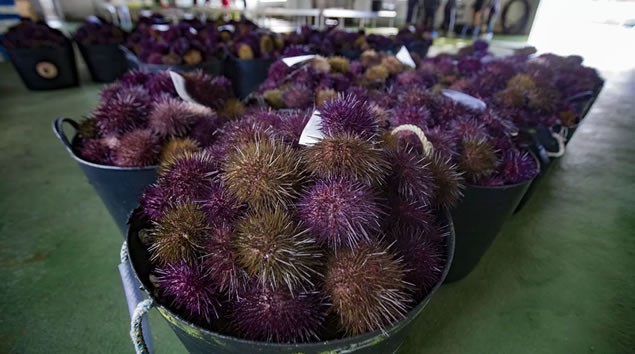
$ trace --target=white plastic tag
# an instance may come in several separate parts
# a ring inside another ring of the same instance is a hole
[[[232,33],[235,32],[235,28],[234,25],[229,24],[227,25],[223,25],[218,27],[218,31],[220,32],[224,31],[228,31]]]
[[[402,46],[401,48],[396,55],[396,58],[402,63],[412,68],[416,68],[416,63],[415,63],[406,46]]]
[[[165,24],[156,24],[151,26],[152,29],[163,32],[168,31],[170,28],[170,26]]]
[[[289,67],[290,67],[296,64],[310,60],[316,57],[316,55],[304,55],[300,56],[288,57],[282,59],[283,62]]]
[[[324,135],[321,130],[321,116],[319,111],[315,110],[310,118],[301,134],[299,141],[299,145],[311,146],[323,139]]]
[[[188,102],[198,103],[190,96],[185,87],[185,78],[176,72],[170,71],[169,73],[176,91],[180,98]]]
[[[443,89],[442,92],[445,96],[453,100],[458,103],[463,105],[473,110],[480,111],[485,110],[487,106],[485,102],[472,96],[455,90],[449,89]]]

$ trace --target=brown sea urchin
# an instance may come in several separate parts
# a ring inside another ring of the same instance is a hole
[[[152,235],[153,242],[149,249],[151,254],[151,260],[160,264],[174,264],[182,260],[190,262],[194,262],[202,249],[203,241],[207,235],[209,227],[206,222],[206,215],[195,203],[181,203],[172,208],[168,209],[158,221]]]
[[[307,232],[294,222],[288,213],[278,206],[277,208],[261,208],[247,212],[242,219],[237,222],[235,236],[233,240],[239,263],[250,275],[256,277],[262,284],[274,287],[283,286],[288,287],[291,291],[302,289],[308,284],[312,284],[312,278],[319,276],[318,269],[322,261],[322,254],[314,239],[310,238]]]
[[[339,134],[324,139],[304,150],[304,156],[309,172],[319,178],[332,178],[340,176],[355,181],[359,181],[368,185],[382,185],[388,170],[388,164],[382,155],[381,148],[371,139],[364,139],[352,134]]]
[[[223,179],[227,188],[239,201],[248,203],[252,206],[275,204],[279,202],[284,203],[291,201],[298,195],[297,189],[303,178],[302,168],[299,157],[292,147],[270,139],[257,138],[253,141],[237,146],[235,150],[230,153],[224,166],[225,173]]]
[[[380,329],[384,329],[392,323],[404,318],[410,306],[411,297],[408,293],[409,284],[404,282],[405,271],[400,260],[380,242],[365,243],[355,250],[345,249],[332,256],[327,263],[327,270],[324,283],[326,293],[331,297],[332,307],[339,317],[341,329],[349,335],[356,335]]]

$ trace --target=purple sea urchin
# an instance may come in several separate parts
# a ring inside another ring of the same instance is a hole
[[[293,112],[295,113],[284,115],[282,116],[279,125],[278,129],[276,131],[276,135],[281,137],[285,143],[293,145],[297,145],[302,132],[306,126],[311,116],[310,112]]]
[[[176,263],[165,266],[156,270],[158,286],[163,296],[172,299],[172,305],[185,312],[188,318],[197,321],[208,323],[219,317],[218,312],[220,305],[219,298],[220,296],[214,283],[203,266],[197,263],[191,264],[185,261],[181,261]]]
[[[274,288],[254,283],[236,301],[232,318],[232,323],[240,335],[247,339],[278,343],[295,343],[306,342],[319,339],[319,333],[322,329],[326,315],[326,306],[321,294],[315,291],[305,291],[293,294],[286,288]]]
[[[146,129],[141,130],[134,130],[125,134],[121,137],[119,145],[113,150],[113,163],[118,166],[129,167],[137,167],[148,166],[156,164],[161,150],[160,139],[152,130]]]
[[[434,178],[434,181],[437,186],[436,204],[445,207],[453,207],[459,201],[463,194],[462,195],[463,184],[464,180],[461,173],[458,171],[456,166],[447,158],[445,158],[435,152],[432,157],[428,157],[430,164],[430,169]]]
[[[203,243],[201,261],[213,282],[217,286],[219,291],[233,297],[243,290],[248,280],[247,273],[240,266],[232,242],[233,227],[227,223],[221,223],[215,225],[210,231],[208,236]]]
[[[388,164],[383,157],[381,148],[372,141],[368,139],[363,139],[355,135],[347,134],[343,134],[325,138],[313,145],[308,147],[304,151],[304,156],[307,164],[307,168],[314,176],[322,178],[334,178],[340,176],[355,181],[359,181],[368,185],[380,185],[384,183],[384,178],[388,170]]]
[[[146,93],[135,91],[126,90],[115,94],[113,98],[106,102],[100,103],[93,112],[92,116],[96,121],[101,133],[105,135],[120,135],[134,129],[144,127],[146,123],[146,118],[150,109],[150,103]]]
[[[415,298],[418,300],[423,299],[439,281],[444,269],[446,257],[443,248],[442,240],[445,235],[443,229],[435,225],[426,229],[422,229],[415,227],[402,225],[393,230],[393,236],[396,240],[396,248],[403,257],[405,265],[410,269],[406,274],[405,279],[408,282],[415,285]]]
[[[143,212],[150,220],[155,222],[159,220],[163,215],[163,213],[171,207],[171,202],[165,197],[160,185],[156,184],[152,184],[146,188],[140,200],[140,205]]]
[[[208,188],[200,202],[201,207],[206,215],[208,224],[213,226],[225,223],[229,223],[233,222],[240,212],[241,206],[238,202],[226,189],[222,182],[215,182]]]
[[[289,86],[285,89],[282,95],[282,99],[285,107],[292,109],[305,109],[309,108],[314,105],[314,100],[315,96],[312,90],[308,87],[302,84],[297,84]]]
[[[456,136],[461,138],[480,139],[486,139],[488,136],[488,132],[486,126],[477,119],[473,118],[462,117],[454,120],[450,123],[450,128]]]
[[[303,179],[303,172],[299,157],[292,147],[266,138],[257,138],[256,140],[237,146],[235,150],[230,153],[224,166],[224,173],[223,178],[227,188],[239,201],[248,203],[252,206],[275,204],[279,202],[286,203],[298,196],[298,188]]]
[[[447,160],[454,158],[457,153],[457,142],[455,136],[449,131],[437,126],[432,128],[424,129],[426,137],[433,147],[435,152],[439,154],[443,158]]]
[[[174,203],[181,201],[199,201],[205,194],[207,190],[212,184],[217,177],[217,163],[214,159],[206,150],[192,153],[192,152],[185,151],[182,156],[173,161],[170,165],[166,166],[165,171],[159,179],[158,182],[162,187],[166,198]]]
[[[162,265],[171,264],[176,264],[184,260],[191,264],[195,264],[197,258],[201,253],[204,241],[208,234],[209,228],[206,222],[206,215],[195,203],[180,203],[173,207],[166,210],[156,223],[156,226],[152,233],[152,244],[149,248],[152,261]]]
[[[217,77],[213,78],[209,75],[199,70],[194,72],[185,74],[185,87],[189,95],[197,102],[213,109],[218,110],[222,108],[226,100],[233,97],[231,84],[225,77]]]
[[[128,71],[122,75],[119,81],[124,87],[130,88],[136,86],[143,86],[147,83],[150,78],[151,74],[147,72],[139,70],[134,69]]]
[[[87,161],[95,163],[104,165],[108,165],[112,163],[112,149],[106,145],[102,139],[87,139],[83,140],[78,152],[80,157]]]
[[[434,216],[431,207],[417,200],[408,200],[396,195],[388,197],[387,204],[388,210],[386,224],[392,227],[396,225],[409,225],[423,229],[428,229],[432,225]]]
[[[156,97],[167,94],[171,97],[178,97],[174,84],[168,71],[162,71],[153,73],[145,85],[151,97]]]
[[[504,180],[506,184],[515,184],[530,180],[538,174],[539,170],[539,166],[535,158],[526,152],[523,152],[513,149],[504,152],[501,160],[501,165],[499,169],[500,175]]]
[[[355,182],[342,179],[328,179],[319,181],[307,189],[297,205],[298,217],[314,236],[321,242],[335,249],[344,246],[354,247],[361,241],[368,241],[379,232],[380,224],[380,211],[372,191],[368,186]]]
[[[314,239],[309,237],[306,229],[303,229],[293,221],[290,215],[280,207],[251,209],[236,224],[236,232],[233,238],[235,250],[240,264],[250,276],[256,277],[261,284],[273,287],[286,287],[291,291],[303,289],[308,285],[314,284],[312,278],[320,276],[317,270],[322,262],[322,254]]]
[[[321,128],[324,133],[330,136],[341,134],[356,134],[367,139],[377,133],[377,123],[366,101],[350,94],[346,95],[341,94],[336,98],[325,103],[320,110],[322,122]]]
[[[188,135],[189,137],[202,147],[208,147],[212,145],[216,140],[217,134],[217,130],[220,128],[221,122],[220,118],[210,111],[209,115],[200,116],[192,126]]]
[[[179,99],[168,97],[164,97],[155,104],[148,118],[149,127],[164,137],[181,137],[186,135],[189,131],[192,125],[196,122],[198,117],[193,110],[189,109],[190,104]],[[209,114],[213,114],[210,109]]]
[[[464,139],[461,144],[461,146],[458,160],[461,170],[465,172],[467,178],[473,181],[487,177],[495,171],[498,161],[495,150],[492,145],[488,140],[480,139]]]
[[[380,329],[384,329],[389,325],[404,318],[410,306],[411,299],[408,293],[408,284],[404,282],[405,271],[401,261],[389,250],[379,242],[373,242],[360,245],[356,250],[344,249],[332,256],[327,263],[327,271],[324,283],[325,290],[332,300],[332,309],[339,317],[342,330],[349,335],[356,335]]]
[[[405,105],[401,105],[394,109],[392,117],[393,117],[392,121],[395,126],[406,124],[411,124],[415,125],[419,127],[424,127],[427,123],[430,116],[430,111],[426,108],[421,106]]]
[[[394,187],[399,195],[408,200],[415,200],[421,202],[426,205],[432,205],[435,199],[437,187],[434,180],[430,167],[430,163],[427,158],[416,152],[410,145],[403,145],[386,150],[386,157],[391,167],[388,179],[389,186]]]

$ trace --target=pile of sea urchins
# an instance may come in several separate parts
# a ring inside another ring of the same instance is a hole
[[[225,125],[213,145],[202,151],[184,154],[160,171],[159,179],[143,195],[141,211],[149,221],[142,241],[148,248],[152,265],[152,278],[159,301],[184,319],[210,330],[245,339],[278,343],[306,343],[345,337],[388,328],[405,317],[440,281],[447,262],[446,240],[449,230],[444,211],[461,197],[462,179],[456,168],[428,148],[423,155],[412,141],[384,130],[368,102],[353,95],[341,95],[321,106],[321,138],[313,144],[302,144],[298,140],[311,112],[253,111],[232,125]]]

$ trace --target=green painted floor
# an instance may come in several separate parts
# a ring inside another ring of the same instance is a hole
[[[635,100],[635,70],[616,73],[605,73],[607,84],[595,106],[569,146],[566,156],[558,162],[525,209],[510,220],[476,270],[464,281],[443,287],[428,305],[401,352],[410,353],[635,353]],[[80,88],[38,93],[27,92],[10,66],[2,62],[0,72],[0,353],[129,353],[133,351],[128,339],[128,315],[117,268],[122,239],[106,211],[78,168],[52,134],[50,124],[55,117],[64,115],[77,118],[89,111],[96,103],[99,86],[86,83]],[[158,353],[181,353],[184,349],[155,310],[150,318]]]

